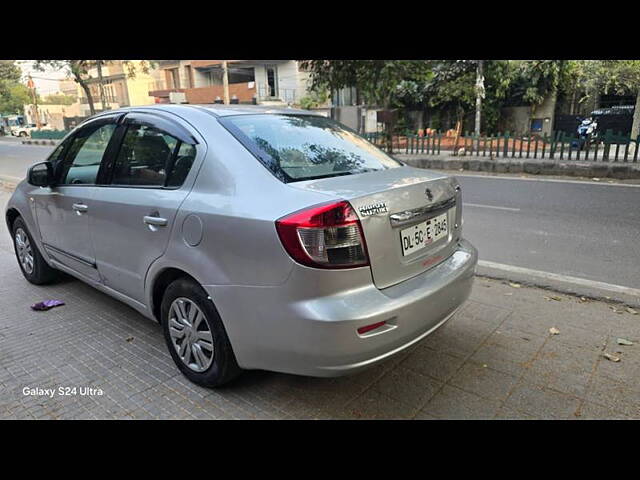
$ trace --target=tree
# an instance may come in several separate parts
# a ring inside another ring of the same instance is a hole
[[[34,68],[40,71],[44,71],[46,67],[49,67],[60,70],[66,70],[67,74],[73,78],[75,82],[79,84],[84,91],[87,98],[91,115],[95,114],[94,100],[88,84],[89,76],[89,70],[93,65],[95,61],[91,60],[37,60],[35,63]]]
[[[602,82],[604,94],[611,92],[618,95],[636,95],[635,107],[631,131],[630,135],[633,140],[637,139],[640,134],[640,60],[619,60],[617,61],[609,60],[600,61],[601,67],[606,73]]]
[[[10,60],[2,60],[0,63],[0,114],[22,114],[24,104],[30,103],[30,97],[28,88],[24,85],[20,83],[21,71],[15,64],[15,62]]]
[[[475,127],[475,135],[479,138],[481,131],[481,116],[482,100],[485,96],[484,78],[483,71],[484,61],[479,59],[477,63],[476,82],[476,104]]]
[[[29,90],[26,86],[19,83],[7,84],[0,83],[0,114],[23,114],[24,105],[31,103],[31,96]]]
[[[422,83],[428,80],[431,75],[430,61],[358,60],[308,60],[301,62],[303,68],[310,72],[311,88],[316,91],[328,91],[349,87],[355,87],[361,100],[369,104],[388,109],[395,105],[403,93],[400,85],[404,82],[415,82]]]
[[[62,69],[66,70],[67,74],[73,78],[75,82],[79,84],[85,93],[88,102],[91,116],[95,114],[94,100],[88,82],[91,78],[89,74],[89,70],[99,65],[101,67],[112,60],[37,60],[35,63],[35,69],[42,71],[48,66],[57,69]],[[151,61],[142,60],[136,65],[135,61],[126,60],[122,62],[129,78],[135,78],[139,68],[144,73],[148,73],[155,63]],[[104,93],[100,101],[104,102]],[[102,85],[100,85],[100,91],[102,91]],[[103,109],[106,107],[103,102]]]
[[[636,97],[634,114],[630,136],[636,140],[640,134],[640,60],[584,60],[580,61],[569,62],[568,73],[564,79],[567,91],[571,91],[572,99],[580,96],[579,103],[588,99],[594,99],[596,108],[598,107],[598,100],[601,94],[632,95]],[[636,148],[636,144],[631,144],[632,148]]]

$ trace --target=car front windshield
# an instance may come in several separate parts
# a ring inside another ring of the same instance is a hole
[[[353,174],[399,167],[401,164],[352,131],[325,117],[314,115],[271,114],[237,115],[222,118],[221,122],[246,147],[282,181],[289,182]]]

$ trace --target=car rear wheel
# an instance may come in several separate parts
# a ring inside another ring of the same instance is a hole
[[[20,138],[21,137],[26,137],[28,136],[27,132],[23,132],[25,131],[19,133]]]
[[[195,282],[185,277],[172,282],[165,292],[161,306],[161,317],[165,339],[172,358],[182,373],[194,383],[207,387],[215,387],[220,386],[234,379],[241,371],[237,364],[232,348],[219,315],[205,291]]]
[[[57,277],[57,270],[48,265],[40,253],[29,232],[23,219],[19,217],[13,222],[13,235],[16,257],[21,270],[25,278],[31,283],[38,285],[50,283]]]

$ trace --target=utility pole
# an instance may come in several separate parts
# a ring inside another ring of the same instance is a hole
[[[103,60],[96,60],[97,69],[98,77],[99,92],[103,111],[108,109],[107,108],[105,98],[103,82],[102,69],[102,64]]]
[[[483,60],[477,60],[476,85],[475,83],[476,91],[476,101],[475,124],[475,133],[474,131],[478,143],[479,139],[481,130],[481,118],[482,100],[485,96],[484,80],[483,71]]]
[[[27,85],[31,91],[34,103],[34,114],[36,126],[39,130],[41,126],[40,117],[38,110],[37,95],[35,85],[31,76],[29,74]]]
[[[223,59],[222,63],[223,77],[223,92],[224,104],[227,105],[230,103],[229,96],[228,73],[227,61]]]

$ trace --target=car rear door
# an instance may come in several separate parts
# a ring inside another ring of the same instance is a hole
[[[98,118],[82,127],[71,137],[58,147],[50,159],[54,166],[56,185],[52,187],[35,189],[31,195],[35,204],[36,216],[44,248],[50,257],[88,279],[98,281],[99,277],[95,262],[95,254],[89,232],[89,219],[92,213],[92,200],[100,167],[116,128],[117,115]]]
[[[129,113],[125,118],[118,134],[121,140],[119,148],[101,174],[100,183],[92,200],[92,211],[90,226],[95,251],[97,268],[106,286],[140,303],[144,303],[144,280],[150,264],[164,253],[173,228],[177,211],[187,195],[193,180],[191,172],[205,150],[193,136],[194,131],[164,115],[145,113]]]

